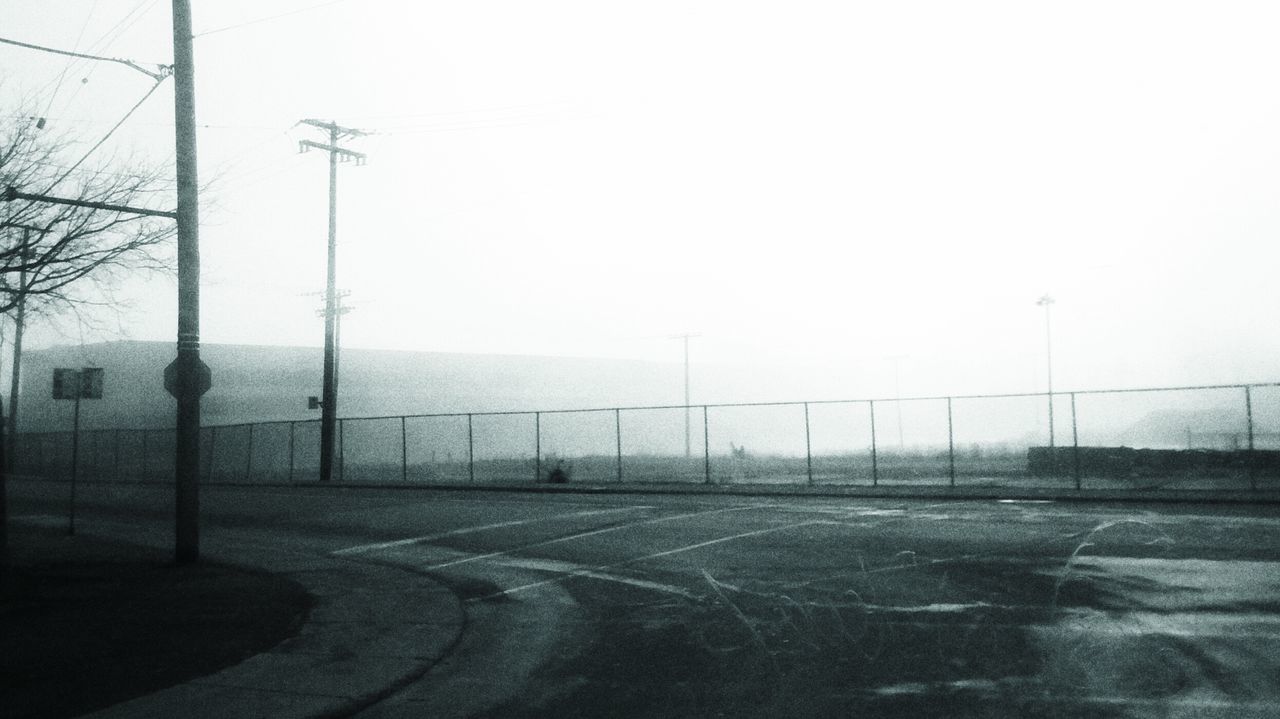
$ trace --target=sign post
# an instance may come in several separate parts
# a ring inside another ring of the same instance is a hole
[[[80,409],[80,399],[102,399],[104,372],[102,368],[87,368],[78,369],[58,368],[53,371],[53,399],[74,399],[74,408],[70,488],[68,511],[68,535],[75,535],[75,503],[78,468]]]

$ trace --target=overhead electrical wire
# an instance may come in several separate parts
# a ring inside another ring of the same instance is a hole
[[[141,0],[124,17],[92,43],[85,51],[100,55],[105,53],[120,37],[153,9],[160,0]],[[67,101],[68,105],[73,103],[85,86],[88,79],[92,77],[96,69],[95,64],[86,72],[85,76]],[[72,65],[73,69],[78,69],[81,65],[92,64],[89,59],[79,59]]]
[[[50,96],[43,115],[48,115],[51,109],[59,91],[69,71],[76,61],[73,60],[68,62],[59,75]],[[86,31],[98,4],[98,0],[95,0],[94,4],[87,15],[75,42],[72,50],[78,50],[83,39]],[[71,53],[72,57],[76,57],[74,53]]]
[[[100,139],[61,175],[42,194],[46,194],[59,184],[73,171],[86,161],[88,157],[106,142],[132,115],[160,86],[165,78],[161,76],[134,106],[130,108],[120,120],[108,130],[106,134]]]
[[[56,54],[99,61],[118,63],[132,68],[150,76],[154,79],[162,79],[170,74],[171,70],[170,66],[157,64],[158,71],[151,71],[141,65],[130,60],[100,56],[57,49],[0,37],[0,43]]]
[[[299,14],[350,1],[348,0],[329,0],[329,1],[273,15],[261,17],[246,21],[192,34],[193,39],[224,32]]]

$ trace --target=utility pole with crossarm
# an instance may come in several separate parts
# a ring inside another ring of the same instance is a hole
[[[336,292],[336,192],[338,162],[354,161],[358,165],[364,165],[366,155],[337,146],[340,140],[367,135],[363,131],[339,126],[334,122],[305,119],[299,122],[328,132],[328,144],[305,140],[299,142],[300,153],[315,148],[329,153],[329,226],[326,295],[325,304],[325,336],[322,397],[321,402],[321,434],[320,481],[325,482],[332,480],[337,406],[336,385],[336,324],[338,320],[338,306]]]

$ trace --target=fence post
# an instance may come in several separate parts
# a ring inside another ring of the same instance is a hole
[[[407,421],[405,416],[401,416],[402,452],[402,482],[407,484],[407,430],[406,423]]]
[[[338,434],[339,482],[345,482],[345,453],[344,430],[344,420],[338,419]]]
[[[1245,392],[1247,429],[1247,443],[1248,454],[1246,463],[1247,465],[1247,473],[1251,490],[1257,490],[1256,480],[1254,454],[1255,445],[1253,417],[1251,395],[1251,386],[1245,385]]]
[[[708,407],[703,404],[704,434],[704,480],[707,485],[712,483],[710,460],[709,437],[709,430]]]
[[[206,478],[207,483],[212,481],[214,467],[216,456],[216,441],[218,433],[218,426],[210,427],[210,441],[208,467]],[[145,433],[144,440],[145,442]]]
[[[295,445],[296,423],[291,420],[289,434],[289,449],[288,482],[292,483],[294,479],[295,461]]]
[[[807,401],[804,405],[806,452],[807,480],[809,485],[813,485],[813,471],[811,445],[810,414],[809,409],[809,404]]]
[[[1076,392],[1070,393],[1073,445],[1073,473],[1076,490],[1082,490],[1082,483],[1080,467],[1077,417],[1076,404]]]
[[[468,413],[467,417],[468,439],[468,461],[469,481],[473,484],[475,480],[474,449],[473,422],[473,415]]]
[[[617,456],[617,481],[621,482],[623,478],[622,440],[620,417],[620,409],[614,409],[615,417],[616,442]]]
[[[956,480],[955,460],[953,427],[952,404],[952,398],[948,396],[947,402],[948,437],[949,455],[949,476],[950,486],[954,488]]]
[[[875,401],[870,399],[869,404],[870,421],[871,439],[871,449],[872,471],[873,487],[878,486],[878,468],[877,445],[875,418]]]
[[[540,412],[535,412],[535,483],[541,482],[541,453]]]
[[[252,479],[252,465],[254,430],[255,424],[251,423],[248,426],[248,435],[247,444],[245,481],[249,483]]]

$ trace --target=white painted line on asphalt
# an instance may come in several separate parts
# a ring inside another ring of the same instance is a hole
[[[494,563],[504,566],[565,575],[582,576],[600,580],[614,582],[680,596],[691,599],[697,596],[683,588],[642,579],[601,572],[594,568],[563,561],[537,558],[509,557],[494,560]]]
[[[560,581],[567,578],[578,576],[591,577],[593,573],[599,573],[627,565],[652,559],[669,556],[739,539],[827,523],[819,520],[813,520],[773,527],[726,536],[681,547],[632,558],[619,562],[593,567],[585,571],[568,571],[560,576],[507,589],[468,601],[484,601],[506,596]]]
[[[424,567],[427,571],[442,569],[471,562],[507,556],[517,551],[572,541],[601,534],[618,531],[644,525],[722,513],[762,508],[770,505],[745,505],[662,517],[593,530],[559,538],[469,557]]]
[[[612,513],[636,511],[655,508],[651,506],[629,506],[599,510],[593,510],[510,521],[463,528],[440,533],[378,543],[359,545],[332,551],[331,555],[340,556],[365,553],[421,543],[426,543],[446,538],[490,530],[541,522],[568,519]]]

